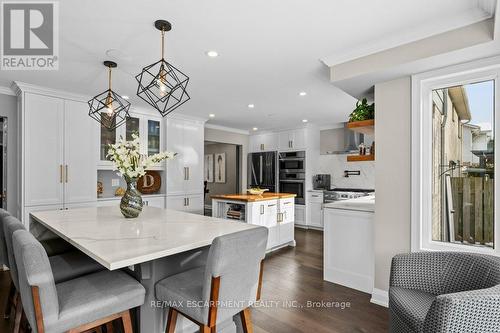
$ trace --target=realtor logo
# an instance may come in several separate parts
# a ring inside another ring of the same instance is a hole
[[[1,4],[1,16],[2,20],[1,29],[2,42],[1,43],[1,64],[0,69],[5,70],[58,70],[58,46],[59,42],[58,29],[58,3],[54,2],[41,2],[3,1]]]

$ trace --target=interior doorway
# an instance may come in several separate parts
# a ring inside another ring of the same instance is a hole
[[[0,156],[0,195],[1,199],[0,204],[0,208],[7,209],[7,135],[7,131],[8,121],[6,117],[0,117],[0,145],[1,149]]]
[[[218,194],[233,194],[241,192],[241,157],[242,145],[224,143],[209,141],[205,141],[204,150],[204,191],[205,195],[204,199],[205,215],[211,216],[211,196]]]

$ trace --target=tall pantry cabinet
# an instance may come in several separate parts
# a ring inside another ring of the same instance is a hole
[[[204,206],[204,192],[203,175],[204,153],[204,120],[192,117],[174,115],[166,118],[166,146],[168,151],[177,153],[176,157],[171,160],[167,160],[167,192],[166,203],[167,209],[177,210],[200,214],[203,214]]]
[[[98,124],[88,116],[88,106],[85,97],[42,88],[16,82],[14,87],[18,96],[19,119],[18,124],[18,149],[19,155],[18,184],[19,188],[17,202],[18,214],[27,228],[30,211],[38,210],[68,209],[75,207],[95,205],[96,201],[96,153]]]

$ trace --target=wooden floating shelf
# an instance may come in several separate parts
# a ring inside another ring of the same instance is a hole
[[[373,118],[369,120],[350,122],[347,123],[347,128],[353,131],[365,134],[366,135],[374,135],[374,126],[375,122]]]
[[[370,161],[374,161],[375,159],[375,155],[348,155],[347,157],[347,161],[350,162],[355,162]]]

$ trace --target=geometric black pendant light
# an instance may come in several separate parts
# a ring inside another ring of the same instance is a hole
[[[161,31],[161,59],[157,62],[143,68],[142,72],[135,77],[138,83],[137,95],[142,99],[158,110],[162,116],[165,116],[190,99],[190,97],[186,90],[189,79],[190,78],[183,73],[164,59],[164,38],[165,32],[171,30],[171,25],[168,21],[162,20],[156,20],[154,26]]]
[[[88,101],[89,107],[89,115],[109,130],[113,130],[123,124],[130,117],[128,112],[130,108],[130,103],[124,99],[118,94],[111,89],[111,69],[117,67],[116,63],[112,61],[104,61],[104,65],[108,68],[108,82],[109,86],[107,90],[97,95]]]

